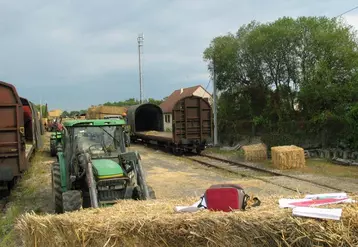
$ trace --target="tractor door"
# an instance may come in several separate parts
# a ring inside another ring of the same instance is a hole
[[[116,142],[116,145],[119,145],[119,150],[120,148],[121,153],[125,153],[126,151],[125,141],[124,130],[122,126],[117,126],[114,134],[115,139],[119,142]]]

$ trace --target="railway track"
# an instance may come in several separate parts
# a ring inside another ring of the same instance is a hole
[[[185,158],[206,166],[213,167],[231,172],[237,174],[241,175],[243,177],[249,177],[255,179],[260,180],[266,183],[272,184],[291,191],[305,194],[310,193],[317,193],[320,191],[343,192],[352,193],[351,191],[343,190],[329,185],[298,177],[263,168],[253,164],[249,164],[242,162],[231,161],[210,155],[203,154],[199,156],[186,156]],[[297,187],[301,187],[300,189]]]

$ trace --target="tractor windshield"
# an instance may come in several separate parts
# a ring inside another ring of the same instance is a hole
[[[123,130],[122,126],[81,126],[73,128],[73,136],[76,150],[82,152],[88,152],[93,158],[110,157],[116,156],[121,153],[125,152],[125,144],[124,139]]]

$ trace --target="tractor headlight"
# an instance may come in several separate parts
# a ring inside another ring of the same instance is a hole
[[[98,191],[114,190],[120,190],[125,188],[126,187],[122,184],[117,184],[119,185],[102,186],[98,186]]]

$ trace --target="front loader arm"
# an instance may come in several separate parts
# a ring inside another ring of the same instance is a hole
[[[87,185],[88,185],[91,203],[91,205],[93,208],[97,208],[99,207],[98,202],[98,197],[96,189],[96,182],[94,177],[92,163],[90,157],[91,156],[87,153],[85,154],[84,155],[84,159],[82,159],[81,166],[85,169],[86,175]]]
[[[124,163],[131,163],[133,167],[134,173],[135,171],[136,176],[135,176],[137,180],[136,183],[140,188],[143,194],[143,197],[146,199],[150,197],[148,187],[146,183],[145,175],[140,161],[142,159],[141,158],[138,152],[134,151],[135,152],[128,152],[120,154],[119,157],[123,164]]]

